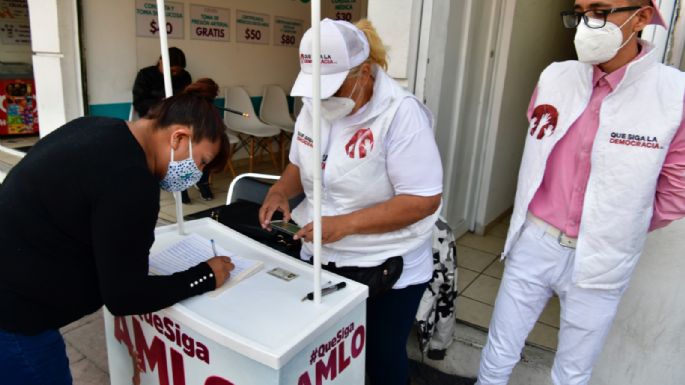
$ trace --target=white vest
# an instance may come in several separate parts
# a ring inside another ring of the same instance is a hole
[[[362,116],[361,123],[343,129],[344,135],[336,135],[332,142],[328,145],[330,125],[325,119],[321,120],[322,151],[329,149],[323,175],[322,202],[322,216],[342,215],[384,202],[396,195],[386,169],[385,137],[402,100],[414,96],[403,89],[380,68],[375,68],[375,78],[373,96],[363,111],[359,112]],[[439,210],[434,214],[399,230],[378,234],[358,234],[348,236],[336,242],[322,245],[322,260],[325,264],[330,259],[336,260],[336,266],[376,266],[392,256],[400,256],[419,247],[430,238]],[[309,102],[304,104],[297,123],[293,141],[301,163],[300,172],[301,181],[306,197],[292,212],[292,219],[302,227],[313,220],[313,171],[312,122]],[[307,254],[313,255],[313,243],[305,242],[302,247]],[[432,114],[424,106],[424,111],[432,123]]]
[[[627,284],[642,251],[652,216],[657,182],[669,146],[683,119],[683,97],[685,93],[685,75],[676,69],[657,63],[656,53],[648,43],[641,42],[643,49],[651,50],[646,55],[630,64],[620,84],[602,102],[597,134],[594,140],[591,156],[591,170],[585,195],[574,265],[573,280],[579,287],[602,289],[620,288]],[[557,110],[556,129],[551,126],[541,127],[535,119],[531,119],[520,171],[514,209],[503,257],[509,253],[519,237],[529,205],[543,179],[548,158],[553,148],[587,107],[591,97],[593,72],[592,66],[575,61],[550,64],[539,78],[536,106],[548,105],[546,112]],[[555,112],[550,112],[547,117],[553,123]]]

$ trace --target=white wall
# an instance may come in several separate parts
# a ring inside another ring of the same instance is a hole
[[[82,14],[88,103],[95,104],[130,102],[132,98],[131,93],[132,86],[138,69],[137,61],[134,10],[135,0],[102,1],[96,0],[82,0]],[[158,46],[155,54],[159,55],[160,50]]]
[[[638,384],[683,384],[685,380],[685,338],[682,333],[685,328],[685,308],[682,303],[685,296],[685,260],[684,256],[685,244],[685,220],[680,220],[663,229],[655,231],[649,236],[646,247],[632,278],[630,285],[621,302],[614,324],[603,351],[596,365],[591,382],[592,385]]]
[[[412,17],[411,13],[414,2],[419,0],[368,0],[368,18],[374,25],[388,51],[389,66],[388,70],[388,74],[405,85],[408,77],[407,71]]]
[[[574,58],[574,51],[572,42],[574,31],[563,28],[559,13],[572,7],[572,1],[526,0],[517,0],[514,17],[506,76],[499,115],[495,121],[496,125],[487,140],[484,161],[485,165],[476,220],[476,231],[481,232],[484,227],[511,207],[514,199],[518,171],[522,155],[527,125],[525,113],[540,72],[552,62]]]
[[[454,2],[450,4],[446,47],[444,57],[444,70],[441,77],[432,76],[431,81],[437,82],[442,89],[438,98],[427,98],[428,105],[438,111],[436,122],[436,137],[443,161],[444,172],[445,216],[458,235],[469,229],[469,218],[473,217],[474,205],[472,192],[473,182],[479,173],[476,158],[485,122],[484,120],[492,75],[493,54],[491,55],[495,38],[491,33],[497,24],[496,16],[502,3],[498,0],[474,0],[458,4]],[[428,70],[433,66],[433,57]],[[436,36],[431,31],[431,37]]]
[[[261,95],[263,84],[278,84],[289,91],[299,70],[298,49],[269,45],[242,44],[236,42],[234,18],[237,9],[305,20],[305,30],[309,27],[310,13],[309,5],[297,0],[235,0],[228,2],[224,0],[204,0],[200,1],[180,0],[184,5],[185,39],[169,39],[169,46],[177,46],[185,52],[187,59],[187,69],[194,79],[211,76],[220,86],[244,85],[252,96]],[[136,37],[135,24],[135,0],[104,1],[98,0],[82,0],[83,12],[89,104],[125,103],[131,101],[131,89],[137,72],[140,68],[155,64],[160,54],[159,40],[155,38]],[[195,40],[190,39],[190,3],[231,9],[231,41],[227,43]]]
[[[492,83],[496,58],[501,54],[506,60],[506,52],[496,53],[499,26],[508,24],[500,18],[504,8],[513,4],[515,0],[467,0],[458,2],[433,1],[431,5],[429,42],[426,56],[419,54],[419,64],[426,63],[424,96],[427,105],[435,114],[436,138],[441,155],[444,170],[443,213],[458,236],[469,229],[475,215],[476,205],[475,201],[476,181],[480,179],[481,167],[481,149],[487,122],[487,113],[492,103]],[[503,39],[507,40],[509,36],[505,34]]]

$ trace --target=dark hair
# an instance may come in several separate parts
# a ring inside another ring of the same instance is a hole
[[[181,68],[185,68],[186,66],[186,60],[184,52],[180,49],[176,47],[170,47],[169,50],[169,54],[170,66],[180,66]],[[161,57],[160,55],[160,59],[161,61]]]
[[[219,90],[218,84],[214,82],[211,78],[202,78],[197,80],[192,84],[188,85],[183,92],[187,93],[191,92],[211,100],[215,99],[217,97]]]
[[[146,117],[156,122],[155,129],[163,129],[176,124],[190,127],[192,132],[192,141],[196,143],[206,138],[213,143],[220,142],[220,147],[216,157],[205,167],[210,170],[216,170],[224,167],[228,158],[228,139],[226,133],[227,128],[218,109],[213,105],[213,100],[218,93],[218,85],[211,79],[203,78],[188,86],[180,93],[164,100],[151,109]]]

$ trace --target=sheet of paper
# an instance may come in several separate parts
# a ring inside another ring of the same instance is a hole
[[[163,275],[168,275],[176,272],[185,270],[209,259],[214,256],[211,241],[197,234],[191,234],[167,248],[159,252],[153,254],[150,258],[150,272],[154,274]],[[239,257],[232,252],[226,250],[217,243],[215,243],[217,254],[230,257],[235,267],[227,284],[234,283],[246,277],[259,268],[262,264],[261,262]]]

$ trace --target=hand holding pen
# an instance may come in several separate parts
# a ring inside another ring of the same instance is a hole
[[[230,277],[230,273],[235,267],[231,260],[231,258],[227,256],[219,256],[218,257],[214,240],[212,238],[211,242],[212,250],[214,256],[207,261],[208,264],[212,270],[215,280],[216,285],[214,286],[217,288],[221,287]]]

